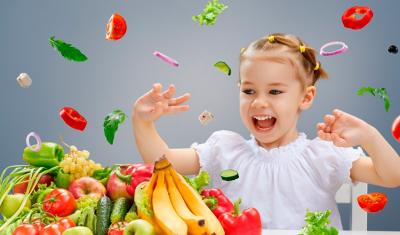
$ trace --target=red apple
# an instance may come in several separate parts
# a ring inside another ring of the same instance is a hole
[[[115,172],[113,172],[110,176],[106,186],[107,188],[107,193],[108,195],[113,201],[117,199],[117,198],[124,197],[133,200],[133,195],[129,194],[126,189],[128,185],[124,182],[119,179]],[[122,166],[121,169],[121,173],[125,175],[125,171],[128,166]]]
[[[46,184],[48,187],[54,180],[53,176],[49,175],[50,174],[46,174],[42,176],[41,176],[39,180],[37,186],[36,184],[35,190],[37,189],[39,184]],[[14,190],[14,194],[16,193],[20,193],[24,194],[26,191],[28,184],[28,182],[25,182],[15,185]],[[26,180],[30,179],[27,176]]]
[[[68,188],[68,191],[70,191],[76,199],[86,195],[100,199],[101,197],[105,195],[106,191],[106,189],[102,183],[91,177],[82,177],[78,179],[77,179],[72,182]]]

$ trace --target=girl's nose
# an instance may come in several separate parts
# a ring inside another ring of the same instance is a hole
[[[258,97],[252,102],[252,106],[255,108],[264,109],[262,108],[267,108],[269,105],[267,100],[263,97]]]

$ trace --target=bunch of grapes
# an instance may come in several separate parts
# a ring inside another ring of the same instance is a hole
[[[89,158],[90,152],[86,150],[81,150],[83,151],[78,150],[75,146],[71,146],[69,147],[70,151],[69,153],[65,154],[64,159],[61,161],[60,166],[63,170],[65,173],[69,173],[71,181],[79,178],[87,176],[91,176],[95,170],[99,169],[103,169],[102,168],[101,164],[97,163],[96,164],[93,160],[89,160]]]

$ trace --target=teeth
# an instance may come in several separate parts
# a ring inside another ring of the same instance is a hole
[[[254,116],[255,119],[260,120],[269,120],[273,118],[272,116]]]

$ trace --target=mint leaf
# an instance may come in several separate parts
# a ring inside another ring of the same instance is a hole
[[[368,92],[372,94],[373,96],[377,96],[382,99],[384,100],[384,105],[386,112],[388,112],[390,108],[390,102],[388,94],[386,88],[381,88],[365,87],[361,87],[357,92],[358,95],[362,95],[366,92]]]
[[[224,10],[228,8],[229,7],[221,3],[220,4],[218,0],[213,0],[209,2],[208,2],[202,13],[196,16],[192,16],[192,20],[194,21],[198,21],[201,26],[205,24],[208,25],[214,25],[216,22],[218,15],[222,13]]]
[[[77,49],[70,44],[66,43],[59,39],[60,40],[55,40],[54,36],[51,36],[49,40],[51,46],[59,51],[64,58],[74,61],[78,62],[82,62],[87,60],[88,58]]]
[[[125,113],[122,111],[118,109],[116,110],[115,110],[106,116],[103,125],[104,129],[104,133],[107,140],[112,146],[113,143],[115,134],[118,129],[119,124],[122,124],[124,121],[126,117]]]

